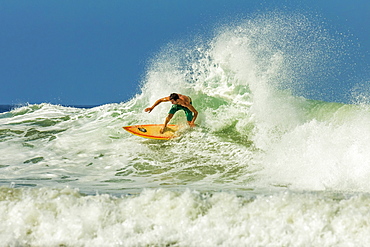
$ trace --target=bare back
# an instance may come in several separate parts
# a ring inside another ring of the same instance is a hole
[[[179,98],[176,102],[177,105],[182,105],[180,106],[188,107],[190,105],[191,101],[189,97],[184,95],[178,94]]]

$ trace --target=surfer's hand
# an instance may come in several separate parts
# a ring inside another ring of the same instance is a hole
[[[144,111],[150,113],[151,112],[153,108],[151,107],[146,108]]]

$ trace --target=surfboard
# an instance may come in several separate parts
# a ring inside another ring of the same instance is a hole
[[[140,125],[126,126],[122,128],[124,129],[132,134],[145,138],[161,140],[169,140],[179,135],[175,132],[177,132],[179,128],[179,125],[167,125],[162,135],[159,130],[163,127],[163,124],[149,124],[147,125]]]

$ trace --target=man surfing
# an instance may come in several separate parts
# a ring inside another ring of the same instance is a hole
[[[170,96],[159,99],[154,103],[152,107],[149,107],[145,109],[145,113],[146,112],[150,113],[156,106],[163,102],[167,102],[169,101],[173,104],[165,120],[165,122],[163,128],[161,128],[160,133],[163,133],[169,122],[177,111],[182,110],[185,112],[188,123],[190,127],[195,127],[195,123],[194,123],[198,115],[198,113],[196,109],[192,106],[192,101],[190,97],[183,95],[175,93],[172,93]]]

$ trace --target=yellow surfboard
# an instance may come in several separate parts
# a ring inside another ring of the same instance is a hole
[[[145,138],[161,140],[168,140],[178,136],[176,132],[179,130],[179,125],[167,125],[167,126],[162,134],[161,135],[160,130],[163,126],[163,124],[151,124],[147,125],[142,125],[126,126],[122,128],[135,135]]]

